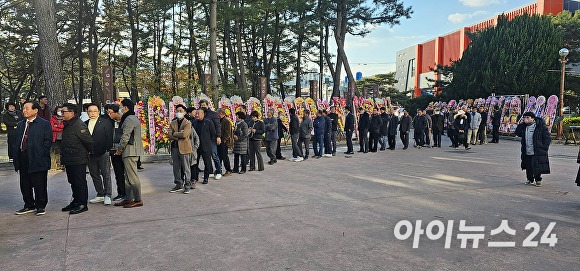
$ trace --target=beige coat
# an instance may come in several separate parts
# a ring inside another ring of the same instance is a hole
[[[139,119],[134,115],[129,115],[124,120],[121,127],[123,132],[118,149],[122,152],[122,158],[140,156],[144,154],[143,143],[141,137],[141,125]],[[129,144],[132,134],[134,139],[133,144]]]
[[[192,148],[191,139],[190,141],[191,135],[192,125],[190,121],[184,118],[183,119],[179,128],[177,119],[173,120],[170,125],[168,133],[168,138],[173,141],[173,140],[177,140],[178,144],[179,153],[183,155],[186,154],[190,154],[193,152]]]

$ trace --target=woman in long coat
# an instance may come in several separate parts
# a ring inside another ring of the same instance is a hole
[[[548,151],[551,140],[550,133],[543,119],[536,117],[534,113],[530,112],[523,113],[523,121],[517,127],[515,132],[517,136],[521,137],[521,166],[522,170],[526,170],[527,180],[526,184],[531,185],[535,182],[535,185],[539,187],[542,186],[541,178],[541,174],[550,174],[550,169],[548,157]]]
[[[234,166],[232,172],[235,173],[244,174],[246,171],[247,160],[248,144],[248,125],[244,120],[246,115],[242,112],[236,112],[237,119],[233,133],[234,144],[233,148],[234,158]],[[241,163],[241,171],[240,168],[240,161]]]

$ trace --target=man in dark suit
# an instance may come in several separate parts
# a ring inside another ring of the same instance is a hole
[[[370,117],[368,113],[363,107],[359,107],[359,121],[358,125],[359,137],[359,145],[360,147],[359,152],[367,153],[369,149],[369,144],[368,133],[370,126]]]
[[[346,106],[345,109],[346,114],[345,121],[344,130],[346,134],[347,150],[348,151],[344,153],[346,154],[354,154],[352,139],[352,137],[354,130],[355,119],[354,114],[353,115],[349,106]]]
[[[388,126],[388,141],[389,149],[394,150],[396,145],[396,137],[399,121],[398,117],[393,114],[392,113],[392,109],[389,109],[388,114],[389,116],[390,114],[390,120]]]
[[[400,122],[399,130],[400,132],[400,137],[404,147],[403,149],[405,150],[408,148],[409,142],[409,137],[410,129],[412,124],[412,120],[407,110],[406,109],[402,112],[405,114],[401,117]]]
[[[202,184],[208,184],[209,174],[213,172],[212,159],[212,139],[216,139],[216,132],[215,127],[211,120],[205,117],[205,110],[196,110],[196,116],[197,120],[194,124],[194,128],[200,139],[200,144],[198,150],[197,164],[199,164],[199,159],[202,158],[205,166],[204,171],[204,175]],[[197,182],[199,174],[199,168],[194,166],[194,171],[192,175],[193,181],[194,183]]]
[[[112,146],[113,136],[113,126],[111,120],[100,115],[99,107],[95,104],[92,103],[88,105],[87,111],[89,118],[85,123],[88,127],[90,133],[93,140],[94,146],[93,152],[90,155],[88,167],[90,175],[93,181],[94,186],[97,193],[96,197],[88,201],[93,204],[102,202],[106,205],[110,205],[112,202],[111,196],[112,192],[112,187],[110,165],[111,165],[109,152]]]
[[[38,116],[40,105],[35,102],[26,102],[23,106],[23,116],[25,120],[20,121],[17,126],[15,133],[15,139],[10,147],[14,155],[13,163],[15,170],[19,172],[20,178],[20,187],[24,202],[24,208],[15,212],[20,215],[36,211],[36,215],[44,215],[46,206],[48,202],[47,183],[47,175],[51,164],[50,151],[52,143],[52,129],[49,122]]]
[[[221,144],[221,131],[222,131],[220,118],[216,111],[211,110],[209,106],[209,102],[205,100],[200,100],[199,105],[200,105],[200,109],[205,111],[204,118],[210,120],[214,124],[214,128],[216,135],[212,139],[212,146],[211,144],[212,152],[212,159],[216,168],[215,177],[213,177],[217,180],[221,179],[222,175],[222,168],[217,146]]]
[[[11,147],[14,144],[16,135],[16,128],[19,122],[23,120],[24,118],[21,112],[16,110],[16,106],[14,102],[9,102],[4,105],[6,110],[2,117],[2,121],[5,125],[7,134],[8,154],[11,163],[13,161],[14,155],[13,151]]]

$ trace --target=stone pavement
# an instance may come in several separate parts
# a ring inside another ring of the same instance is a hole
[[[69,202],[71,193],[64,172],[49,173],[49,203],[46,216],[37,217],[33,215],[15,216],[14,211],[22,207],[17,174],[8,168],[0,169],[0,270],[312,270],[580,270],[580,187],[575,186],[577,147],[554,145],[550,148],[552,174],[545,176],[543,188],[524,186],[525,174],[519,168],[519,142],[503,140],[498,144],[478,145],[469,151],[449,149],[446,137],[442,149],[408,149],[365,154],[356,153],[351,159],[341,155],[332,158],[310,159],[301,163],[281,161],[262,172],[252,172],[210,181],[209,185],[200,185],[188,195],[167,193],[173,185],[171,167],[167,162],[147,163],[139,174],[143,185],[145,207],[131,209],[91,204],[88,212],[72,216],[59,210]],[[395,225],[402,220],[423,221],[422,230],[430,221],[441,220],[446,226],[449,220],[454,220],[450,249],[445,248],[445,236],[433,241],[421,234],[418,248],[413,248],[413,235],[406,240],[398,240],[394,234]],[[557,235],[558,241],[554,248],[542,243],[537,247],[522,248],[522,243],[531,232],[524,229],[529,222],[537,222],[542,229],[533,240],[538,241],[550,222],[557,222],[552,232]],[[471,240],[464,249],[458,237],[460,220],[471,226],[485,226],[484,239],[479,242],[479,248],[472,248]],[[509,226],[517,232],[514,237],[504,232],[494,237],[489,232],[498,227],[503,220],[509,220]],[[516,248],[488,248],[488,241],[516,241]],[[89,179],[89,197],[96,195]]]

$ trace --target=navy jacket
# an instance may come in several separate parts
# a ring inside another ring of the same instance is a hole
[[[325,118],[321,116],[317,116],[319,117],[316,117],[313,123],[314,129],[314,134],[318,136],[320,135],[324,135],[325,131],[326,123]]]
[[[361,113],[359,120],[358,126],[358,130],[361,131],[368,130],[370,127],[370,117],[368,113],[366,112],[362,114]]]
[[[216,139],[216,133],[215,126],[213,122],[207,118],[202,119],[204,120],[196,120],[193,125],[195,130],[199,137],[200,141],[200,145],[198,149],[198,153],[205,152],[212,152],[211,148],[212,144],[212,139]]]
[[[300,124],[298,116],[295,114],[290,116],[290,123],[289,125],[290,127],[289,131],[291,135],[294,135],[299,134],[300,130],[299,124],[300,126]]]
[[[350,112],[346,115],[344,129],[346,131],[354,131],[354,126],[355,120],[354,115]]]
[[[38,115],[29,125],[27,144],[27,151],[29,163],[28,173],[40,172],[49,170],[51,166],[51,162],[50,151],[52,143],[52,128],[49,122]],[[26,119],[19,122],[15,131],[16,139],[10,147],[12,148],[14,155],[13,163],[16,171],[20,169],[19,159],[20,153],[20,145],[24,134],[24,130],[26,126]]]

